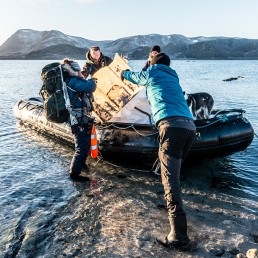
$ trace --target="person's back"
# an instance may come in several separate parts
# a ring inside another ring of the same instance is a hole
[[[177,74],[175,70],[171,69],[168,64],[157,63],[150,66],[146,71],[142,71],[139,73],[130,72],[125,72],[124,75],[125,78],[130,81],[146,87],[146,91],[148,100],[149,100],[153,116],[157,125],[161,119],[169,117],[187,117],[185,118],[193,119],[192,115],[186,102],[183,93],[182,89],[179,83],[179,79]],[[171,62],[168,59],[167,62]]]
[[[163,64],[155,64],[148,68],[146,72],[148,75],[146,83],[147,89],[147,96],[150,102],[150,103],[156,124],[162,119],[175,116],[178,117],[184,117],[192,119],[192,116],[185,100],[179,81],[176,71],[172,69],[168,66]]]
[[[92,46],[86,54],[86,62],[82,70],[83,77],[86,78],[90,75],[92,76],[101,68],[105,66],[107,66],[113,61],[110,57],[103,55],[103,54],[98,46]]]

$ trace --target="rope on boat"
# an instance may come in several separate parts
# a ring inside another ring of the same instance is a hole
[[[19,110],[21,110],[30,104],[27,102],[25,102],[21,100],[22,101],[19,101],[18,105],[17,105]],[[21,102],[22,103],[26,103],[21,107],[20,106]]]
[[[203,126],[196,126],[197,129],[198,127],[198,129],[207,127],[217,123],[220,122],[220,119],[217,119],[217,120],[213,122]]]
[[[225,110],[221,110],[215,113],[214,117],[212,117],[218,119],[213,122],[203,126],[196,126],[196,128],[204,128],[212,125],[219,122],[223,123],[229,120],[228,119],[228,118],[226,114],[231,113],[235,113],[233,112],[237,113],[236,112],[242,115],[242,114],[246,112],[245,110],[239,109],[229,109]],[[223,116],[218,116],[221,115]]]
[[[23,101],[22,99],[21,101],[19,101],[18,105],[18,109],[21,110],[25,108],[26,106],[27,108],[27,110],[30,111],[36,108],[42,107],[42,106],[28,102]],[[24,105],[20,107],[21,102],[22,103],[26,103]]]
[[[258,137],[258,136],[255,132],[254,135],[254,137],[255,135],[257,139]]]
[[[241,115],[246,112],[245,110],[241,109],[227,109],[223,110],[220,110],[214,114],[214,117],[216,117],[221,114],[234,113],[240,113]]]
[[[135,128],[134,124],[132,124],[126,127],[120,127],[118,126],[114,123],[111,124],[106,126],[99,127],[98,125],[97,129],[99,130],[103,130],[108,128],[111,127],[122,130],[126,130],[131,128],[132,129],[138,134],[144,137],[147,137],[152,136],[158,134],[158,131],[154,133],[149,134],[145,134],[141,133]],[[219,122],[226,122],[228,120],[227,117],[223,116],[218,118],[213,122],[203,126],[196,126],[197,129],[208,127]]]
[[[134,126],[132,128],[135,132],[144,137],[152,136],[158,134],[158,131],[154,133],[150,134],[143,134],[138,131],[137,130]]]
[[[229,120],[226,114],[229,113],[236,112],[241,114],[241,115],[246,112],[245,111],[241,109],[232,109],[228,110],[223,110],[216,112],[213,118],[216,118],[216,120],[212,122],[202,126],[196,126],[197,129],[199,129],[211,126],[219,122],[222,123],[223,123]],[[149,134],[145,134],[141,133],[135,128],[135,124],[132,124],[126,127],[122,127],[118,126],[114,123],[112,123],[110,124],[105,126],[99,127],[100,126],[96,127],[100,130],[103,130],[109,128],[109,127],[113,127],[117,129],[124,130],[132,128],[130,129],[132,129],[138,134],[144,137],[152,136],[158,134],[158,129],[157,132]],[[223,116],[218,116],[221,115]]]
[[[97,129],[99,130],[103,130],[108,128],[111,127],[122,130],[126,130],[131,128],[132,129],[138,134],[144,137],[147,137],[152,136],[158,134],[158,131],[155,132],[150,134],[145,134],[141,133],[135,128],[135,124],[132,124],[126,127],[122,127],[118,126],[114,123],[111,123],[110,125],[99,127],[98,125]]]

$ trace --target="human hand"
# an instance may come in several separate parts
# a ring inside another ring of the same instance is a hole
[[[124,73],[127,71],[131,71],[128,69],[124,70],[123,69],[120,75],[121,80],[123,81],[124,79]]]

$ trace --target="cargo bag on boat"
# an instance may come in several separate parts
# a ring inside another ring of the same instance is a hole
[[[44,108],[44,112],[47,119],[48,120],[56,123],[60,123],[67,122],[69,118],[69,113],[66,107],[66,104],[64,96],[63,88],[63,84],[61,64],[57,62],[46,65],[43,69],[41,73],[42,87],[39,93],[42,95]]]

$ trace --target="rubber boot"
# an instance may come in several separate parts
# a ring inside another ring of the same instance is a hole
[[[168,242],[173,246],[183,246],[188,244],[189,243],[189,239],[187,235],[187,224],[186,215],[184,212],[180,212],[170,217],[169,218],[171,229],[171,230],[168,236],[167,237]]]

